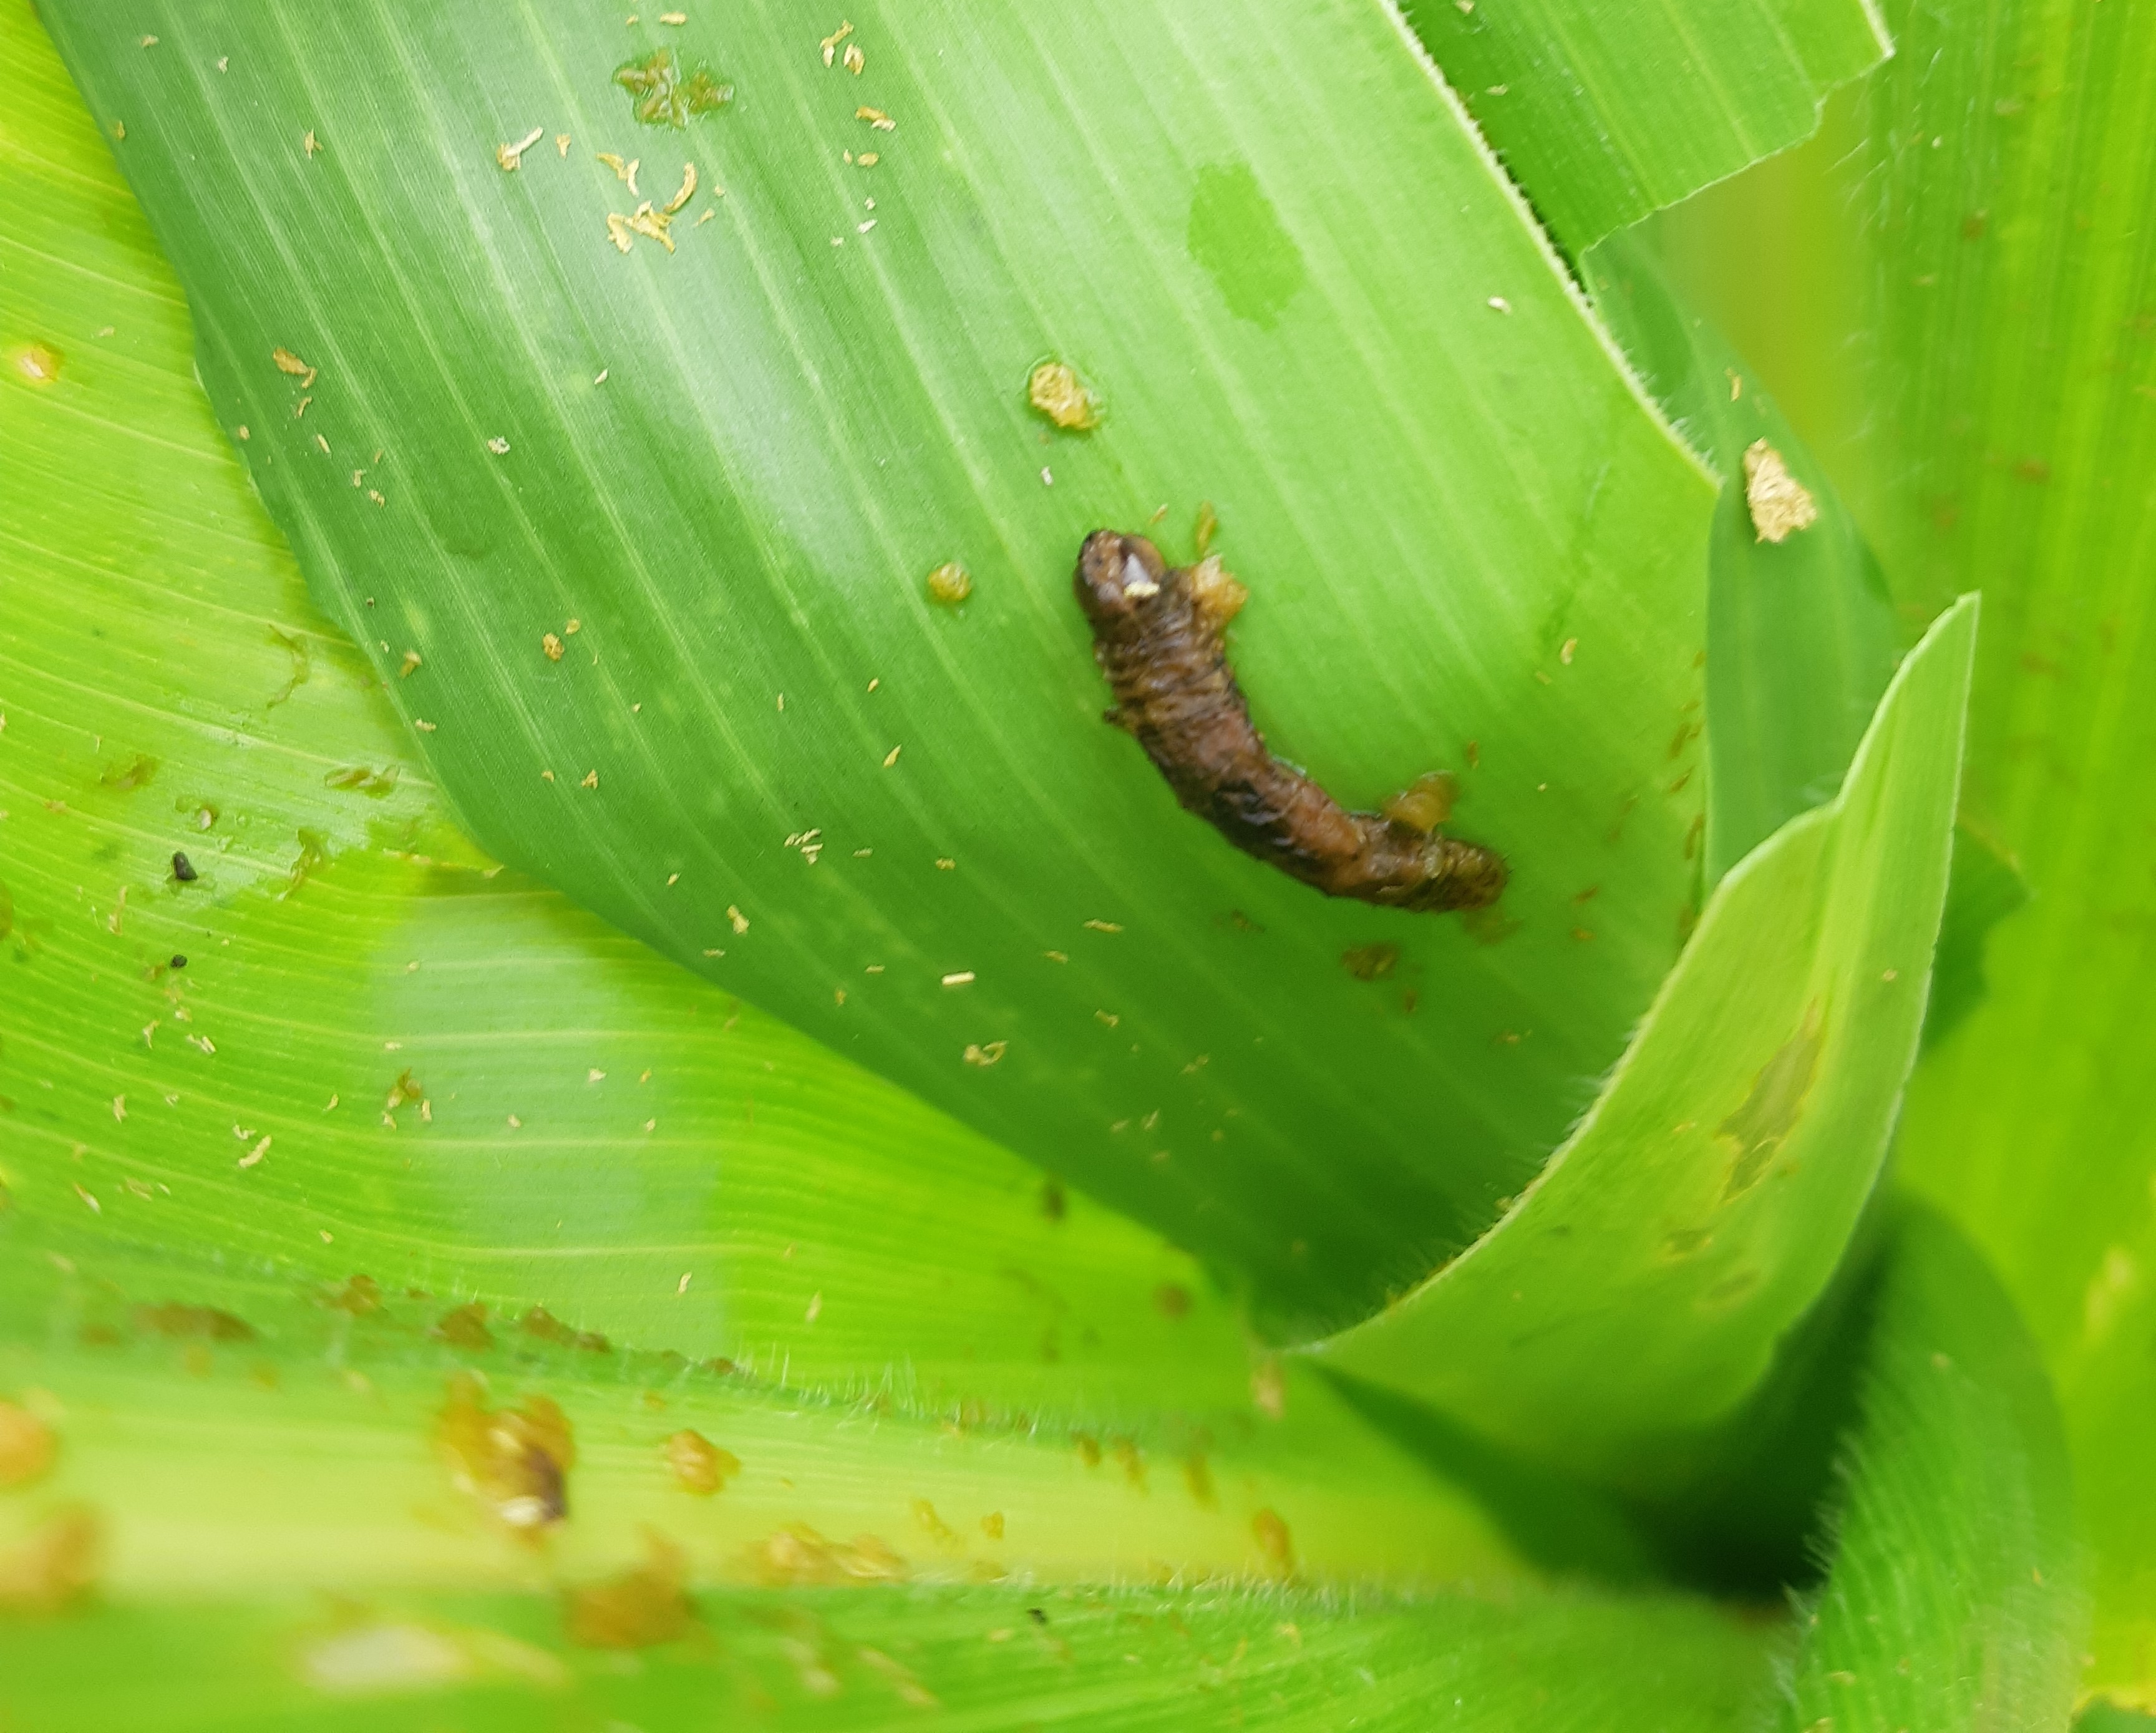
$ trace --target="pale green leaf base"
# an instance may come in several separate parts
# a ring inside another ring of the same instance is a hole
[[[1794,820],[1724,879],[1635,1043],[1580,1130],[1490,1235],[1389,1311],[1314,1348],[1323,1361],[1421,1397],[1515,1448],[1574,1468],[1650,1481],[1663,1464],[1662,1436],[1709,1420],[1736,1402],[1763,1372],[1775,1341],[1820,1291],[1874,1182],[1921,1026],[1931,951],[1944,895],[1976,607],[1972,600],[1951,609],[1899,670],[1835,801]]]
[[[2050,1384],[2035,1345],[1997,1279],[1958,1230],[1925,1208],[1907,1210],[1889,1248],[1864,1376],[1863,1415],[1850,1441],[1829,1582],[1802,1609],[1803,1640],[1782,1725],[1790,1733],[1830,1727],[1840,1733],[1899,1733],[1903,1728],[2062,1730],[2068,1720],[2086,1625],[2065,1440]]]

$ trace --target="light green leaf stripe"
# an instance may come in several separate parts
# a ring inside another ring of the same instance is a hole
[[[1520,0],[1476,5],[1473,0],[1403,0],[1403,9],[1491,142],[1558,237],[1576,254],[1604,236],[1811,135],[1825,95],[1893,52],[1885,24],[1871,0]]]
[[[1840,1733],[2004,1728],[2050,1733],[2069,1725],[2088,1613],[2080,1587],[2068,1458],[2058,1409],[2034,1341],[1996,1277],[1961,1232],[1924,1207],[1907,1209],[1886,1261],[1864,1376],[1862,1415],[1847,1448],[1828,1581],[1802,1611],[1803,1640],[1781,1724],[1788,1733],[1830,1727]]]
[[[1691,897],[1708,482],[1624,371],[1519,200],[1392,15],[1364,0],[1278,9],[1115,0],[1049,8],[880,4],[850,13],[864,70],[822,60],[823,23],[774,0],[663,23],[536,0],[512,13],[464,0],[441,7],[156,6],[130,19],[64,4],[49,22],[193,299],[210,393],[323,603],[350,627],[423,734],[414,744],[481,843],[647,941],[1169,1236],[1310,1329],[1353,1318],[1476,1234],[1562,1138],[1582,1078],[1612,1064],[1673,956]],[[1235,628],[1235,662],[1272,745],[1363,808],[1433,769],[1460,777],[1458,830],[1503,850],[1514,877],[1500,913],[1478,925],[1324,901],[1183,815],[1128,738],[1111,730],[1069,574],[1087,531],[1151,526],[1180,559],[1202,500],[1252,599]],[[664,52],[733,84],[734,100],[679,129],[639,126],[614,72]],[[1106,404],[1091,432],[1061,431],[1026,407],[1028,370],[1050,356],[1075,366]],[[610,244],[606,218],[672,196],[698,177],[667,238]],[[963,608],[932,605],[923,577],[950,559],[972,569]],[[1365,981],[1342,960],[1379,946],[1391,972]],[[634,192],[595,152],[640,164]],[[496,151],[543,129],[511,172]]]
[[[1836,800],[1794,820],[1725,877],[1635,1043],[1573,1138],[1490,1235],[1383,1315],[1312,1348],[1321,1361],[1434,1402],[1504,1443],[1558,1463],[1633,1481],[1654,1474],[1658,1439],[1717,1416],[1755,1382],[1779,1337],[1821,1289],[1873,1185],[1917,1043],[1946,879],[1977,608],[1971,598],[1949,610],[1899,669]]]

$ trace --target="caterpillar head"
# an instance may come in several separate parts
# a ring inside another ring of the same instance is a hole
[[[1159,594],[1168,573],[1158,550],[1147,538],[1104,530],[1089,535],[1083,546],[1074,577],[1074,587],[1080,603],[1096,627],[1107,627],[1132,618],[1152,598]]]

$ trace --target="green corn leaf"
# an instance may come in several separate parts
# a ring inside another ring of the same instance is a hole
[[[116,1284],[38,1259],[7,1267],[0,1406],[12,1484],[0,1502],[0,1710],[41,1728],[382,1725],[384,1715],[472,1728],[527,1725],[534,1714],[669,1726],[712,1709],[789,1726],[886,1726],[941,1704],[964,1725],[1327,1725],[1348,1700],[1370,1725],[1411,1725],[1449,1701],[1458,1725],[1502,1729],[1530,1710],[1561,1725],[1712,1730],[1761,1700],[1780,1627],[1680,1595],[1548,1585],[1522,1571],[1471,1505],[1352,1421],[1306,1372],[1288,1374],[1284,1421],[1159,1448],[1041,1424],[957,1425],[810,1400],[665,1356],[593,1356],[555,1341],[484,1350],[428,1334],[429,1308],[399,1294],[367,1308],[290,1302],[249,1322],[210,1308],[131,1304]]]
[[[1606,235],[1811,135],[1829,90],[1868,70],[1893,50],[1883,20],[1868,0],[1741,0],[1739,4],[1642,6],[1631,0],[1478,5],[1472,0],[1404,0],[1403,13],[1556,236],[1577,255]]]
[[[2136,1086],[2156,1065],[2147,985],[2156,892],[2147,821],[2156,736],[2145,695],[2156,678],[2156,644],[2146,624],[2156,573],[2147,479],[2156,459],[2156,285],[2144,233],[2156,174],[2146,116],[2156,95],[2156,25],[2145,11],[2030,1],[1996,9],[1962,4],[1894,9],[1902,50],[1849,117],[1848,132],[1758,187],[1730,189],[1752,215],[1688,277],[1695,296],[1749,323],[1746,347],[1767,366],[1774,331],[1792,334],[1769,372],[1808,397],[1812,439],[1881,554],[1906,610],[1920,617],[1952,592],[1981,586],[1987,625],[1974,686],[1964,808],[1964,941],[1900,1132],[1902,1172],[1984,1248],[2041,1344],[2066,1414],[2097,1616],[2088,1688],[2156,1703],[2156,1505],[2143,1444],[2156,1419],[2148,1293],[2156,1260],[2156,1145]],[[1841,297],[1808,261],[1857,260],[1859,296]],[[1843,327],[1819,327],[1821,305],[1842,311]],[[1779,237],[1770,251],[1742,244],[1752,233]]]
[[[477,1333],[723,1358],[767,1380],[945,1413],[1049,1409],[1094,1427],[1154,1425],[1163,1412],[1251,1413],[1251,1361],[1235,1314],[1188,1258],[472,851],[441,819],[371,670],[316,613],[192,380],[189,332],[177,289],[49,49],[17,11],[3,39],[8,131],[0,174],[0,345],[47,361],[0,371],[0,1234],[13,1258],[58,1254],[100,1278],[127,1262],[138,1300],[214,1305],[244,1316],[292,1295],[423,1289]]]
[[[1697,715],[1707,482],[1619,366],[1503,177],[1385,14],[1345,3],[1272,17],[1113,0],[997,30],[940,9],[855,13],[858,77],[788,8],[694,15],[680,28],[543,11],[172,8],[127,23],[61,6],[49,21],[194,300],[208,390],[324,605],[366,645],[461,818],[499,856],[1204,1256],[1281,1318],[1345,1320],[1472,1237],[1561,1138],[1585,1078],[1611,1064],[1674,954],[1691,891],[1697,746],[1667,751]],[[1459,831],[1505,852],[1512,888],[1478,925],[1322,900],[1182,813],[1129,740],[1099,722],[1103,697],[1068,575],[1088,530],[1151,525],[1179,559],[1202,500],[1252,599],[1235,633],[1236,664],[1272,745],[1366,808],[1431,769],[1460,776]],[[724,108],[648,127],[614,74],[667,56],[733,85]],[[1106,406],[1091,431],[1063,431],[1026,407],[1028,371],[1045,356],[1074,366]],[[605,219],[674,196],[694,164],[697,187],[665,233],[616,251]],[[963,608],[932,603],[924,575],[952,559],[972,569]],[[634,193],[594,152],[640,164]]]
[[[1743,360],[1673,294],[1645,235],[1628,231],[1612,234],[1582,257],[1582,272],[1599,313],[1666,413],[1724,480],[1711,541],[1706,710],[1708,791],[1702,858],[1709,886],[1789,818],[1832,797],[1892,672],[1900,633],[1881,572],[1831,484]],[[1763,529],[1748,500],[1754,469],[1772,459],[1795,479],[1815,518],[1795,528],[1763,504]]]
[[[1696,1603],[1613,1602],[1560,1591],[1499,1602],[1468,1593],[1410,1600],[1364,1595],[1348,1603],[1226,1586],[1176,1592],[1137,1587],[1086,1592],[870,1589],[695,1594],[700,1628],[723,1628],[728,1639],[640,1655],[632,1673],[614,1652],[559,1649],[560,1606],[542,1596],[406,1592],[380,1597],[341,1619],[300,1599],[181,1608],[120,1608],[58,1628],[21,1660],[25,1700],[55,1732],[154,1721],[172,1733],[372,1733],[404,1715],[476,1733],[527,1728],[540,1714],[601,1726],[689,1725],[717,1713],[723,1725],[883,1733],[931,1725],[1075,1730],[1106,1725],[1140,1733],[1246,1728],[1330,1730],[1345,1712],[1375,1730],[1427,1726],[1434,1704],[1457,1728],[1498,1733],[1522,1725],[1662,1733],[1722,1733],[1757,1700],[1761,1637]],[[115,1653],[164,1663],[160,1681],[103,1663]]]
[[[2063,1729],[2068,1722],[2087,1611],[2080,1592],[2066,1442],[2042,1360],[2008,1295],[1967,1238],[1943,1218],[1919,1207],[1907,1212],[1888,1251],[1864,1374],[1862,1415],[1848,1446],[1828,1581],[1803,1611],[1803,1638],[1782,1723],[1791,1732],[1828,1725],[1852,1733],[1893,1733],[1904,1727]]]
[[[1568,1467],[1632,1480],[1655,1474],[1671,1434],[1726,1412],[1757,1382],[1779,1338],[1820,1294],[1872,1187],[1921,1027],[1932,949],[1944,898],[1976,608],[1966,601],[1948,612],[1898,672],[1836,799],[1793,821],[1724,879],[1634,1047],[1570,1141],[1489,1236],[1382,1315],[1317,1346],[1323,1362],[1423,1398],[1517,1448]]]

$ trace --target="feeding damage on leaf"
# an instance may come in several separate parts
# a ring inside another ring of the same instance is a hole
[[[1508,878],[1503,858],[1487,848],[1434,834],[1435,817],[1450,801],[1398,800],[1383,814],[1346,811],[1310,777],[1272,756],[1253,724],[1228,660],[1222,634],[1248,596],[1214,556],[1172,572],[1148,539],[1100,530],[1085,541],[1074,578],[1077,597],[1094,628],[1096,657],[1118,701],[1105,719],[1132,732],[1187,809],[1204,818],[1239,849],[1327,894],[1412,911],[1481,909],[1496,900]]]

